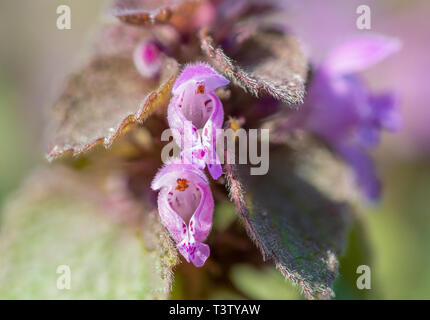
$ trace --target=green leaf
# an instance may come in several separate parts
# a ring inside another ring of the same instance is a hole
[[[171,270],[177,262],[177,256],[156,214],[148,213],[142,215],[142,224],[126,224],[117,222],[103,210],[97,201],[91,201],[77,193],[70,186],[74,181],[67,180],[68,187],[62,187],[62,176],[57,170],[52,171],[44,170],[33,176],[23,188],[8,203],[1,214],[0,237],[0,299],[165,299],[169,297],[172,279]],[[65,275],[64,271],[57,273],[58,266],[69,266],[70,272],[71,288],[62,290],[56,287],[58,279]],[[57,184],[52,184],[53,176],[57,177]],[[50,180],[48,187],[43,179]]]
[[[268,175],[259,176],[250,176],[249,167],[229,165],[225,166],[228,183],[231,196],[250,236],[262,252],[264,258],[272,259],[283,275],[300,287],[307,298],[328,298],[333,295],[332,285],[337,275],[338,263],[337,257],[342,253],[346,239],[346,234],[350,219],[348,207],[344,204],[335,201],[297,174],[296,150],[285,147],[277,147],[270,151],[270,163]]]

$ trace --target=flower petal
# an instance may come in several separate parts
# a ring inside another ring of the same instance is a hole
[[[373,95],[369,96],[369,102],[372,106],[373,111],[375,120],[380,128],[392,131],[396,131],[400,129],[402,125],[402,118],[397,108],[396,109],[397,104],[396,97],[391,93],[383,93],[385,94]]]
[[[401,45],[399,40],[392,38],[380,36],[361,36],[345,42],[333,50],[324,64],[324,66],[331,74],[347,74],[357,72],[365,69],[383,60],[400,49]]]
[[[191,218],[189,224],[189,231],[193,238],[199,241],[204,241],[208,236],[212,226],[212,219],[214,206],[214,202],[211,191],[208,184],[198,184],[198,186],[202,192],[200,204]]]
[[[197,169],[193,166],[189,164],[182,164],[179,158],[167,163],[167,164],[158,171],[155,177],[152,182],[151,187],[154,190],[158,190],[165,186],[169,186],[176,181],[178,175],[185,174],[190,177],[194,181],[207,184],[208,180],[202,171]]]
[[[211,67],[205,63],[198,63],[190,65],[185,66],[185,67],[180,75],[177,79],[173,87],[172,92],[174,94],[178,94],[181,86],[189,81],[195,81],[193,82],[204,81],[207,91],[211,92],[220,87],[229,84],[229,82],[226,78],[219,74]]]
[[[368,154],[363,150],[360,147],[349,144],[344,143],[342,144],[338,144],[336,148],[339,154],[351,167],[354,171],[357,183],[360,187],[367,198],[369,200],[372,202],[379,202],[381,195],[381,184],[376,174],[374,166],[372,160]]]
[[[179,251],[184,257],[188,262],[192,262],[196,267],[202,267],[210,254],[210,249],[208,245],[200,242],[188,242],[185,240],[178,244],[177,247]]]

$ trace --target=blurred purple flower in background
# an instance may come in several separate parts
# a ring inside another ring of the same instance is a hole
[[[284,20],[294,26],[294,30],[301,38],[306,45],[314,61],[319,62],[334,45],[358,35],[368,34],[376,30],[379,34],[394,35],[401,40],[403,49],[391,58],[373,69],[366,71],[364,76],[374,88],[381,89],[388,87],[401,99],[398,108],[403,120],[402,130],[395,135],[387,136],[383,142],[384,153],[377,153],[379,163],[385,161],[385,156],[389,155],[387,161],[394,161],[393,157],[404,160],[417,159],[425,157],[430,153],[430,130],[428,125],[430,96],[426,93],[426,85],[427,71],[430,65],[429,59],[426,59],[428,48],[427,35],[425,31],[428,27],[428,3],[424,1],[414,1],[406,3],[398,0],[387,2],[353,0],[349,1],[331,0],[325,2],[313,0],[304,0],[299,3],[289,2],[289,9]],[[356,7],[367,3],[372,9],[371,30],[358,30],[355,23],[357,18]]]
[[[399,129],[401,122],[401,118],[397,111],[395,104],[395,98],[392,93],[372,94],[356,73],[370,67],[398,50],[401,44],[396,40],[379,36],[367,36],[365,37],[358,37],[345,42],[333,50],[329,55],[320,65],[315,67],[313,78],[309,86],[304,105],[300,107],[298,112],[292,114],[286,125],[287,130],[302,128],[311,132],[322,139],[342,158],[351,166],[355,173],[357,183],[370,201],[377,201],[380,197],[380,183],[376,176],[368,150],[378,144],[381,130],[384,129],[392,131]]]

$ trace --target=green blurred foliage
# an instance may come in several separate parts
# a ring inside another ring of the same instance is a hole
[[[113,223],[91,204],[69,198],[62,198],[57,195],[54,200],[49,198],[27,203],[26,198],[31,195],[24,193],[10,203],[3,213],[3,222],[0,234],[0,299],[144,299],[165,298],[169,296],[168,280],[158,278],[157,259],[156,253],[147,251],[137,230]],[[57,282],[64,273],[56,268],[64,264],[70,268],[71,288],[59,290]]]
[[[252,299],[300,299],[299,289],[295,287],[289,282],[285,278],[280,272],[273,267],[266,267],[260,270],[248,265],[239,265],[234,267],[231,273],[231,279],[235,286],[248,297]]]
[[[227,229],[237,218],[236,210],[233,203],[227,201],[223,201],[218,203],[217,204],[214,210],[213,221],[213,227],[217,229],[219,231],[223,231]]]
[[[373,277],[380,287],[383,299],[430,299],[430,210],[429,206],[430,184],[430,168],[428,159],[423,159],[422,161],[393,163],[384,170],[383,179],[385,183],[385,200],[382,206],[373,212],[369,212],[368,221],[371,244],[374,251],[374,270]]]
[[[5,196],[15,189],[31,168],[37,162],[43,161],[45,115],[66,74],[78,63],[81,50],[91,29],[99,20],[101,8],[105,5],[105,0],[95,0],[90,2],[82,0],[57,0],[41,1],[24,0],[20,1],[2,1],[0,5],[0,19],[1,23],[0,36],[0,111],[0,207],[3,202]],[[72,10],[72,30],[59,31],[56,26],[56,20],[58,16],[56,12],[57,6],[63,4],[70,5]]]
[[[373,265],[372,261],[372,251],[369,242],[366,227],[361,219],[357,218],[354,222],[349,234],[347,248],[344,255],[339,262],[339,275],[335,282],[334,288],[336,295],[335,299],[344,300],[357,300],[355,299],[378,298],[373,294],[377,291],[374,285],[371,290],[362,289],[358,289],[356,285],[357,278],[361,275],[357,273],[357,268],[361,265],[367,265],[372,269]]]
[[[3,202],[5,195],[18,186],[19,181],[24,175],[24,171],[29,165],[28,155],[26,151],[27,146],[25,142],[24,132],[20,124],[19,109],[15,108],[17,99],[15,92],[11,90],[6,81],[2,78],[0,73],[0,108],[1,112],[0,121],[0,207]]]

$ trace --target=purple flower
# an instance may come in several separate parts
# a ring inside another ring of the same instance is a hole
[[[398,41],[388,38],[377,36],[368,36],[354,39],[346,42],[335,49],[321,65],[316,67],[313,79],[308,90],[308,95],[300,111],[291,117],[287,125],[287,129],[302,128],[313,133],[321,138],[333,148],[354,170],[357,182],[367,197],[374,201],[380,198],[380,184],[375,174],[372,162],[367,152],[368,149],[376,145],[379,141],[381,129],[396,130],[401,126],[401,119],[395,107],[395,100],[392,94],[386,93],[378,95],[372,94],[358,76],[356,72],[363,70],[382,60],[399,49]]]
[[[189,164],[184,164],[177,162],[170,162],[159,170],[153,181],[151,186],[153,190],[160,190],[158,196],[158,208],[161,219],[175,241],[180,252],[188,262],[192,262],[197,267],[201,267],[209,256],[210,252],[209,245],[202,243],[206,239],[211,229],[214,202],[207,178],[202,171]]]
[[[207,166],[210,173],[214,179],[218,179],[222,174],[222,168],[216,152],[217,134],[216,130],[222,128],[224,117],[224,113],[222,104],[220,100],[214,93],[217,88],[227,85],[229,81],[203,62],[191,65],[187,65],[176,81],[172,90],[173,96],[168,108],[168,120],[170,128],[173,129],[173,133],[175,140],[182,150],[182,158],[188,163],[195,164],[198,168],[203,169]]]
[[[133,57],[135,65],[140,74],[145,77],[149,78],[153,78],[158,76],[162,66],[162,53],[158,44],[154,41],[144,41],[139,44],[135,49]]]

